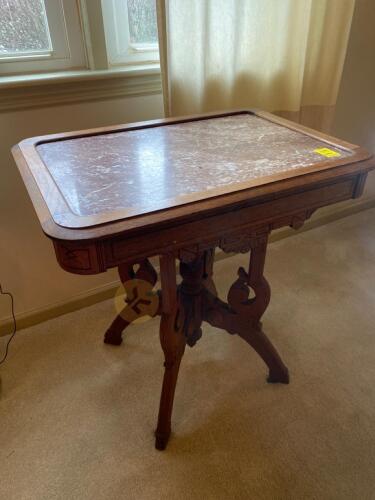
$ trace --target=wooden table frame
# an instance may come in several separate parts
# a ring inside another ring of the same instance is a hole
[[[170,436],[173,401],[179,368],[186,344],[193,346],[202,335],[202,321],[243,338],[261,357],[269,368],[268,382],[289,383],[288,371],[274,347],[263,332],[260,320],[270,301],[270,288],[263,274],[268,237],[272,230],[285,226],[297,229],[320,207],[352,198],[357,198],[362,194],[367,174],[375,165],[370,155],[363,149],[263,112],[254,112],[259,116],[319,139],[329,144],[355,151],[351,158],[324,161],[289,175],[277,175],[262,182],[247,183],[233,192],[220,192],[207,199],[190,199],[188,203],[176,206],[172,202],[167,209],[111,222],[104,220],[100,215],[86,227],[79,227],[78,220],[71,216],[69,221],[71,228],[56,224],[49,210],[51,203],[62,203],[50,182],[37,177],[40,166],[35,147],[42,142],[86,135],[93,135],[118,130],[128,130],[201,119],[201,116],[159,120],[151,122],[29,139],[13,148],[13,154],[33,202],[45,234],[52,239],[58,261],[63,269],[76,274],[91,274],[103,272],[109,268],[118,267],[121,280],[141,279],[155,286],[157,275],[148,258],[159,255],[161,281],[160,306],[157,312],[160,317],[160,339],[165,358],[165,369],[156,434],[156,449],[164,449]],[[216,247],[226,252],[250,252],[248,269],[239,268],[237,278],[229,290],[226,303],[218,298],[213,279],[213,262]],[[120,313],[106,331],[105,342],[116,345],[121,344],[123,331],[129,324]],[[242,111],[206,114],[205,117],[224,116]],[[182,282],[177,286],[176,266],[178,261]]]

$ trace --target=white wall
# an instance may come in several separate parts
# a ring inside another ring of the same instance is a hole
[[[336,109],[335,117],[332,134],[351,142],[363,146],[375,154],[375,0],[356,0],[356,3],[349,42]],[[365,196],[375,196],[375,175],[373,171],[369,176],[366,188]]]
[[[162,117],[162,95],[153,95],[83,103],[5,113],[0,113],[0,280],[3,288],[12,292],[15,298],[16,312],[23,315],[70,299],[116,279],[116,273],[112,271],[101,275],[91,276],[80,276],[67,273],[60,269],[56,261],[52,244],[43,234],[35,213],[17,169],[10,155],[10,147],[24,138],[42,134],[89,128]],[[0,297],[0,322],[9,316],[9,303],[4,297]]]

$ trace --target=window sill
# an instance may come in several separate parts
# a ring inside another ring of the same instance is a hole
[[[160,69],[159,65],[143,65],[141,66],[131,66],[119,69],[99,70],[81,70],[40,74],[8,76],[0,77],[0,111],[8,111],[78,102],[116,98],[130,96],[157,94],[162,92]]]

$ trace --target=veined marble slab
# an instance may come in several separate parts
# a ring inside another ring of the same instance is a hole
[[[352,151],[329,145],[325,142],[251,114],[240,114],[127,131],[123,131],[48,142],[37,146],[37,151],[72,212],[80,216],[96,215],[124,209],[138,209],[143,213],[153,210],[165,201],[196,193],[202,193],[205,199],[210,191],[225,187],[234,192],[237,184],[299,169],[303,174],[303,168],[325,161],[333,161],[353,155]],[[321,148],[328,148],[338,154],[330,159],[315,151]]]

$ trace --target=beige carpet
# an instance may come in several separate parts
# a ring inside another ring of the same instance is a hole
[[[8,500],[97,499],[294,499],[375,499],[375,210],[371,210],[270,245],[266,272],[273,289],[271,304],[264,318],[264,328],[279,350],[291,373],[291,385],[267,385],[264,364],[242,340],[208,327],[197,347],[187,350],[181,369],[174,411],[174,433],[166,452],[157,452],[152,445],[162,376],[162,356],[158,342],[157,319],[130,329],[122,346],[118,348],[102,344],[102,336],[114,313],[113,303],[109,301],[20,332],[13,345],[6,365],[1,368],[3,391],[0,407],[0,498]],[[246,261],[245,255],[219,262],[216,266],[216,276],[222,296],[234,279],[238,265]]]

